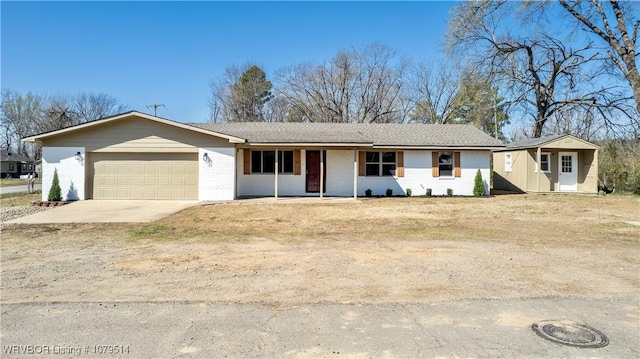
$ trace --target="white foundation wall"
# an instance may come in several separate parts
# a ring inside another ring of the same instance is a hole
[[[235,199],[235,178],[234,178],[236,163],[235,156],[236,150],[232,147],[227,148],[199,148],[198,160],[199,164],[198,193],[198,197],[200,201],[227,200],[231,200]],[[204,161],[205,153],[209,161]]]
[[[53,180],[54,172],[57,168],[58,177],[63,200],[85,200],[85,175],[86,171],[85,166],[86,164],[85,147],[42,147],[42,200],[47,201],[49,192]],[[80,152],[80,160],[76,159],[76,154]]]
[[[372,196],[385,195],[388,188],[392,189],[394,195],[404,195],[409,187],[413,196],[421,196],[426,194],[427,188],[431,188],[433,196],[446,195],[448,187],[452,189],[454,195],[473,195],[474,178],[478,169],[480,169],[485,187],[485,192],[489,194],[489,182],[491,151],[461,151],[461,177],[432,177],[431,151],[422,151],[404,150],[404,177],[358,177],[358,196],[364,196],[367,189],[372,189]]]

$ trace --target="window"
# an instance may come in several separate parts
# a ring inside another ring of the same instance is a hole
[[[439,176],[445,176],[452,177],[453,175],[454,161],[453,152],[439,152],[438,156]]]
[[[27,171],[27,165],[28,164],[24,163],[22,165],[22,171]]]
[[[366,152],[365,158],[366,176],[394,176],[396,169],[396,152]]]
[[[251,173],[275,173],[275,151],[261,151],[251,150]],[[294,173],[294,158],[293,151],[278,151],[278,159],[279,173]]]
[[[547,173],[550,172],[550,154],[548,153],[541,153],[540,162],[540,167],[542,171]],[[538,165],[536,162],[536,172],[538,172]]]
[[[510,153],[505,153],[504,161],[504,168],[505,172],[512,172],[512,154]]]
[[[9,163],[9,171],[14,171],[15,169],[15,164],[13,163]]]

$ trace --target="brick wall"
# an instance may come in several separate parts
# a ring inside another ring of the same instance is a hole
[[[62,194],[63,200],[85,200],[85,179],[86,167],[85,158],[85,147],[43,147],[42,152],[42,200],[47,201],[49,192],[51,186],[55,169],[57,169],[60,186],[62,190]],[[81,155],[81,161],[75,158],[78,151]]]

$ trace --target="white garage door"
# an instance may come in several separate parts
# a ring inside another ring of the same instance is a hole
[[[177,153],[173,154],[153,153],[128,154],[110,153],[91,153],[90,158],[93,168],[93,199],[175,199],[198,200],[198,169],[197,154],[191,153]]]

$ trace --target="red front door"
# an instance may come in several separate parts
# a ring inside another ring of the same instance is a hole
[[[320,193],[320,167],[321,160],[320,151],[306,151],[306,192],[311,192]],[[327,152],[323,153],[324,157],[324,162],[325,164],[323,192],[326,192],[326,153]]]

